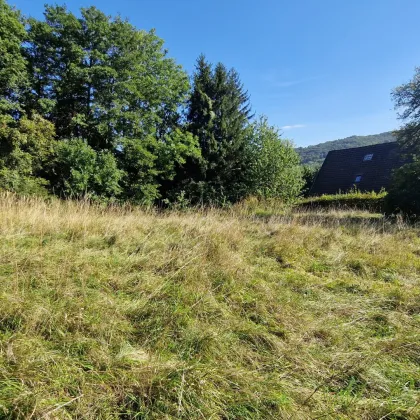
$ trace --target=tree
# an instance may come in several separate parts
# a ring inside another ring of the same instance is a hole
[[[412,151],[418,154],[420,153],[420,67],[416,67],[414,76],[411,81],[398,87],[393,90],[392,95],[395,104],[395,108],[403,110],[398,115],[400,119],[404,122],[403,126],[398,130],[397,135],[398,140],[403,147]]]
[[[58,142],[57,147],[57,157],[55,161],[55,166],[56,180],[54,187],[57,193],[62,196],[79,198],[82,197],[117,197],[121,190],[119,182],[124,174],[117,167],[117,163],[113,155],[107,150],[97,152],[82,139],[70,139],[72,140]]]
[[[196,138],[190,133],[180,129],[176,129],[157,140],[155,136],[151,135],[140,141],[133,139],[126,138],[121,140],[121,147],[117,152],[118,159],[124,173],[123,180],[124,198],[136,202],[144,204],[150,204],[163,196],[166,197],[171,188],[172,181],[182,166],[186,163],[187,159],[199,159],[200,153]]]
[[[250,184],[249,194],[254,194],[266,198],[279,198],[286,202],[292,202],[300,193],[303,185],[302,168],[300,165],[300,158],[290,141],[281,138],[279,130],[269,124],[265,117],[261,117],[251,125],[248,130],[250,155],[252,164],[248,173],[250,179],[249,186]]]
[[[28,81],[27,62],[24,57],[22,46],[26,37],[26,32],[23,19],[18,11],[10,7],[4,0],[0,0],[0,188],[24,194],[46,194],[48,183],[43,177],[45,173],[45,168],[53,155],[54,141],[54,126],[38,115],[26,116],[21,106],[23,94],[28,87]]]
[[[302,188],[302,195],[304,196],[308,196],[311,188],[320,169],[320,165],[303,165],[302,167],[304,184]]]
[[[55,139],[54,125],[37,115],[34,115],[31,119],[25,116],[16,121],[7,116],[0,117],[0,188],[24,194],[46,194],[48,183],[45,178],[47,174],[49,164],[54,157]]]
[[[29,192],[46,188],[61,196],[112,198],[150,204],[162,198],[175,198],[180,194],[184,200],[219,203],[237,201],[252,193],[292,200],[301,179],[295,164],[296,157],[289,143],[280,139],[276,130],[263,121],[249,125],[252,118],[249,97],[236,71],[219,63],[214,66],[201,55],[198,59],[191,92],[188,76],[174,60],[168,57],[162,41],[155,33],[138,30],[126,20],[106,15],[95,7],[83,8],[77,17],[64,6],[46,6],[43,20],[31,19],[23,21],[19,13],[0,0],[0,188]]]
[[[193,162],[190,166],[192,178],[190,185],[190,192],[203,200],[220,201],[224,200],[235,201],[243,197],[246,189],[244,184],[246,180],[244,171],[248,164],[246,150],[246,128],[252,116],[250,109],[248,93],[244,89],[238,74],[234,69],[228,70],[220,62],[214,67],[201,55],[197,62],[196,69],[193,79],[193,90],[188,105],[188,113],[187,118],[189,130],[198,138],[201,151],[202,160]]]
[[[59,138],[77,137],[86,139],[89,145],[97,149],[118,147],[120,138],[142,138],[151,134],[159,137],[178,124],[180,107],[185,99],[189,86],[187,74],[171,59],[166,57],[163,41],[152,32],[139,31],[127,21],[120,18],[112,19],[93,7],[81,9],[81,18],[77,17],[62,6],[48,6],[45,11],[45,21],[30,20],[29,36],[30,44],[26,51],[32,71],[33,99],[49,119],[54,122]]]
[[[47,6],[45,10],[45,21],[29,20],[28,42],[25,53],[31,69],[31,91],[27,98],[27,108],[36,110],[55,125],[58,139],[67,142],[60,151],[61,162],[66,169],[60,172],[64,177],[61,183],[55,179],[59,191],[78,195],[90,191],[95,194],[108,195],[117,188],[112,188],[106,192],[99,192],[87,174],[95,164],[89,147],[99,155],[115,158],[120,174],[121,197],[139,202],[150,202],[160,197],[162,183],[173,178],[173,171],[185,162],[188,156],[197,156],[197,145],[192,136],[184,129],[180,112],[186,100],[189,87],[188,77],[181,67],[168,57],[162,41],[153,31],[147,32],[138,30],[127,21],[120,18],[112,18],[93,7],[81,9],[81,16],[77,17],[62,6]],[[87,160],[83,162],[78,161],[71,150],[79,150]],[[78,168],[71,172],[70,161]],[[88,165],[82,172],[80,165]],[[80,139],[73,144],[70,139]],[[110,153],[101,155],[104,150]]]
[[[8,114],[16,117],[20,111],[19,100],[21,93],[27,82],[27,64],[22,53],[22,44],[25,38],[26,34],[25,28],[20,13],[9,6],[4,0],[0,0],[0,114]]]
[[[413,162],[404,165],[394,172],[389,192],[386,200],[387,204],[387,208],[389,212],[401,211],[411,215],[420,215],[420,195],[419,191],[420,175],[420,67],[417,67],[413,78],[410,82],[397,87],[392,93],[396,109],[403,109],[399,114],[399,118],[405,122],[397,133],[397,137],[400,144],[407,154],[411,154],[413,158]]]
[[[402,212],[411,216],[420,216],[420,161],[417,159],[410,163],[405,165],[395,171],[390,189],[386,198],[386,205],[387,209],[390,213],[397,212]]]

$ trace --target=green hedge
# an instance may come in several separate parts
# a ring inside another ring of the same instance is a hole
[[[298,202],[297,207],[300,210],[313,210],[334,208],[345,209],[350,209],[367,210],[367,211],[383,213],[384,211],[384,203],[387,193],[384,191],[378,193],[372,192],[368,193],[364,193],[356,191],[345,194],[328,195],[324,195],[316,197],[310,197],[303,199]]]

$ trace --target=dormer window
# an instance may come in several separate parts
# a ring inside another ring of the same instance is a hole
[[[362,176],[361,175],[357,175],[354,182],[357,183],[361,182],[362,178]]]
[[[364,157],[363,161],[371,161],[373,157],[373,154],[366,154]]]

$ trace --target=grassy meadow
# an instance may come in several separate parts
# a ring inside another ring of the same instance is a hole
[[[85,203],[19,199],[11,195],[0,196],[0,419],[412,419],[420,419],[420,229],[397,220],[389,223],[380,216],[360,211],[327,210],[309,213],[254,211],[240,205],[229,210],[173,211],[158,212],[129,208],[97,206]]]

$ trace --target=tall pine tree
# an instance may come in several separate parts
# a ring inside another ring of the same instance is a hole
[[[193,90],[189,101],[187,118],[190,132],[198,137],[202,156],[201,161],[190,165],[196,169],[191,171],[193,178],[191,185],[192,194],[200,195],[200,199],[207,201],[219,201],[224,200],[235,201],[246,195],[246,188],[247,178],[246,171],[249,164],[249,155],[247,151],[247,143],[246,128],[252,116],[249,101],[249,96],[240,81],[238,73],[233,69],[229,70],[220,62],[214,67],[201,55],[197,62],[196,69],[193,79]]]

